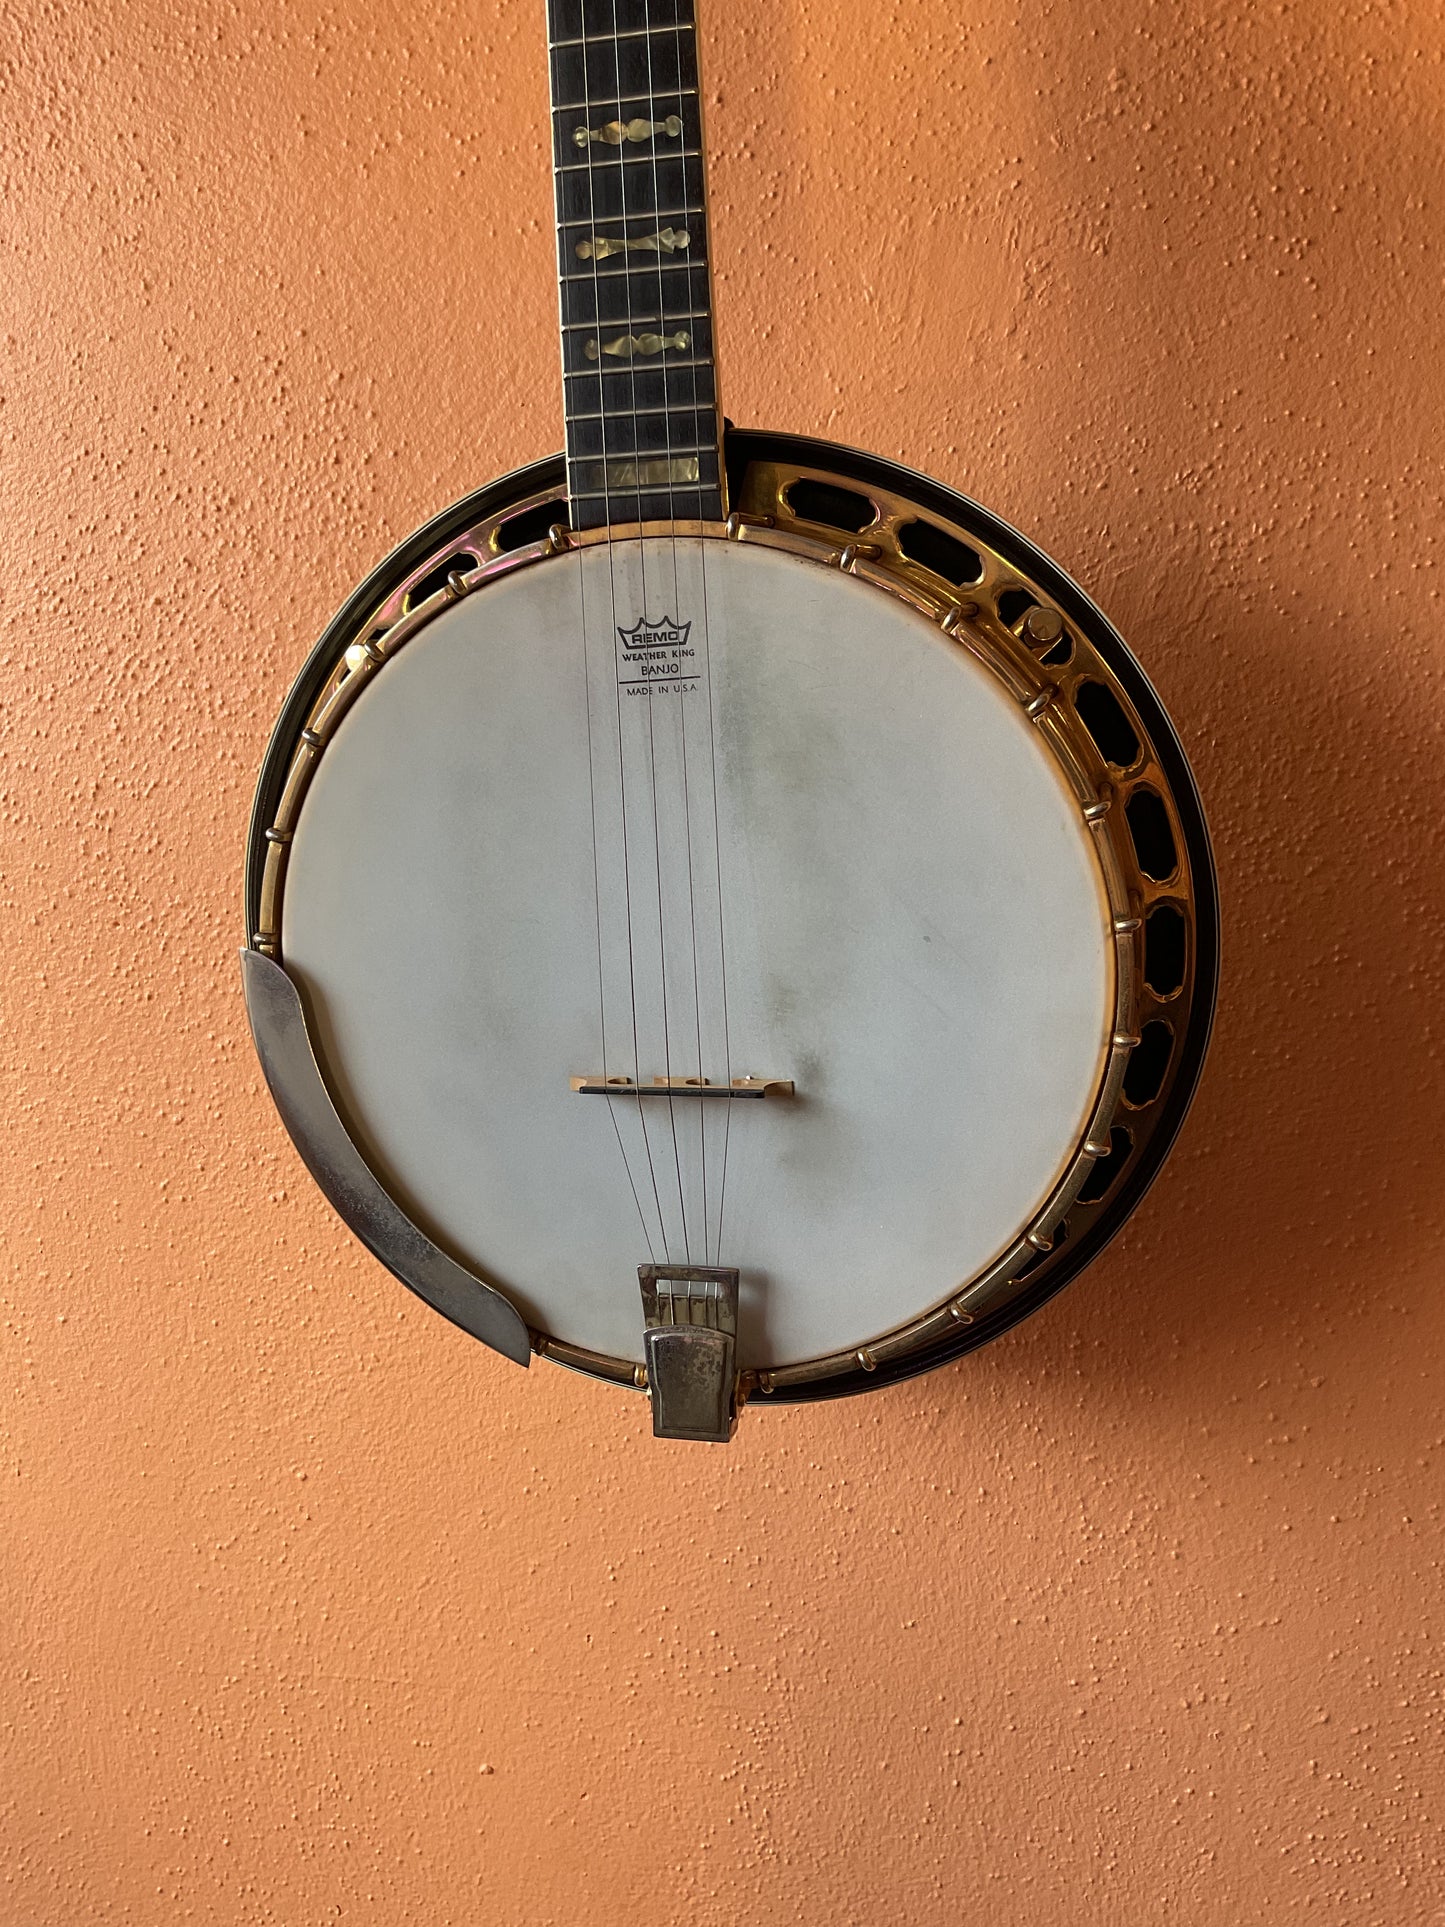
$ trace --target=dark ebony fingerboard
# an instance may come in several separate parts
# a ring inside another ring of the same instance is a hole
[[[693,0],[548,0],[548,11],[568,481],[573,525],[581,529],[670,518],[722,519],[724,508],[713,342],[705,183]]]

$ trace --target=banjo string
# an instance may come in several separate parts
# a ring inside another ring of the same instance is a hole
[[[648,720],[649,754],[652,764],[653,827],[659,919],[659,959],[665,1071],[668,1081],[667,1102],[677,1186],[685,1262],[691,1264],[691,1257],[674,1099],[671,1088],[671,1068],[664,926],[662,902],[663,891],[654,738],[654,693],[648,688]]]
[[[606,1005],[602,939],[601,894],[593,731],[592,680],[587,607],[585,552],[578,543],[578,589],[581,618],[588,757],[589,795],[594,879],[594,904],[597,962],[599,1021],[604,1085],[608,1082],[610,1061],[607,1045]],[[654,1246],[616,1114],[615,1101],[609,1098],[608,1110],[651,1261],[656,1262]]]
[[[675,1103],[671,1088],[672,1068],[666,954],[666,916],[663,887],[655,739],[655,692],[650,685],[647,692],[648,755],[651,789],[659,948],[659,968],[664,1074],[668,1082],[667,1106],[685,1263],[692,1263]],[[636,353],[628,355],[632,407],[634,480],[636,485],[638,537],[643,622],[648,620],[647,547],[644,531],[643,466],[638,453],[638,410]],[[671,475],[669,398],[664,347],[661,366],[665,442],[668,452],[667,486],[670,528],[675,507],[675,493]],[[648,0],[643,0],[648,112],[650,117],[655,109],[651,7]],[[618,112],[621,119],[621,47],[615,5],[613,9],[613,41],[615,69],[619,90]],[[618,163],[619,196],[624,213],[627,207],[625,152],[620,144]],[[630,337],[637,335],[633,306],[633,278],[630,270],[625,274]],[[649,136],[654,205],[659,205],[656,136]],[[657,330],[664,331],[662,315],[661,254],[659,250]],[[675,528],[673,532],[673,574],[676,582]]]
[[[615,667],[612,676],[616,711],[618,771],[633,1062],[635,1100],[665,1261],[672,1259],[640,1089],[640,1067],[625,764],[620,697]],[[609,647],[615,653],[617,601],[616,564],[609,480],[608,414],[603,391],[605,379],[599,354],[599,432],[610,606]],[[650,1258],[655,1252],[617,1115],[616,1100],[609,1098],[608,1107],[628,1181],[638,1208]],[[581,60],[584,125],[590,129],[592,120],[585,0],[578,12],[583,35]],[[593,142],[586,142],[588,208],[594,232],[597,225]],[[603,1010],[604,1082],[606,1073],[605,996],[601,945],[600,878],[597,883],[598,909],[598,962]],[[601,297],[596,248],[591,253],[595,321],[601,338]],[[589,732],[592,717],[585,598],[582,604],[584,674],[588,675]],[[585,578],[585,551],[579,542],[579,566]],[[614,64],[619,59],[614,21]],[[593,776],[589,733],[589,782]],[[597,846],[594,839],[594,875],[597,867]],[[626,277],[630,315],[630,277]]]
[[[708,541],[699,542],[698,554],[701,583],[701,616],[702,668],[707,697],[707,748],[711,787],[720,993],[726,1087],[731,1089],[732,1072],[721,868],[720,813],[718,795],[716,726],[711,668],[708,593]],[[697,928],[693,892],[692,847],[689,815],[688,841],[690,910],[691,914],[699,1080],[703,1075]],[[721,1166],[718,1189],[716,1262],[721,1265],[724,1206],[732,1107],[730,1100],[723,1105]],[[706,1136],[707,1104],[701,1105],[700,1142],[704,1244],[704,1263],[709,1262],[708,1170]],[[698,356],[690,356],[690,415],[695,428],[699,413]],[[682,731],[685,817],[690,809],[684,708]],[[702,96],[699,83],[695,137],[700,156],[703,151]],[[710,295],[710,225],[704,243],[704,266]],[[720,469],[722,460],[721,436],[716,436]],[[711,299],[706,302],[711,330]],[[659,253],[659,289],[661,285],[661,257]],[[715,389],[712,413],[716,416]],[[680,49],[681,27],[677,31]],[[670,455],[670,415],[668,425]]]
[[[687,844],[689,919],[692,967],[697,1075],[700,1084],[706,1080],[703,1043],[697,909],[694,876],[694,851],[691,820],[686,694],[679,693],[680,742],[684,800],[684,819]],[[703,1264],[708,1264],[710,1233],[708,1151],[708,1103],[699,1105],[698,1138]],[[690,353],[691,424],[690,441],[697,443],[697,357],[695,341]],[[682,27],[675,27],[675,55],[681,84]],[[676,546],[674,539],[674,601],[680,602]],[[701,99],[698,93],[696,145],[701,155]],[[669,475],[672,471],[670,409],[666,418],[669,450]],[[706,540],[699,540],[696,553],[700,565],[706,552]],[[701,456],[698,460],[698,509],[701,513]],[[691,308],[692,275],[686,277]],[[659,285],[661,288],[662,256],[658,255]],[[682,138],[684,154],[688,144],[685,127]],[[681,619],[676,611],[674,621]]]
[[[586,556],[582,543],[576,544],[578,593],[581,625],[588,763],[590,824],[592,844],[599,1025],[603,1083],[608,1083],[611,1061],[608,1050],[601,907],[600,857],[599,853],[592,680],[588,614]],[[608,1109],[650,1256],[655,1263],[652,1241],[617,1120],[614,1102],[609,1099]],[[588,98],[585,56],[583,63],[584,103]],[[591,181],[591,155],[589,142],[589,196]]]
[[[685,681],[680,660],[676,697],[680,760],[683,790],[683,827],[687,866],[689,939],[691,951],[697,1074],[700,1084],[704,1078],[689,776],[686,721],[687,699],[681,684]],[[670,537],[670,554],[673,597],[671,614],[675,624],[680,621],[681,603],[678,556],[676,484],[671,421],[672,401],[664,347],[662,369],[664,434]],[[703,1262],[707,1261],[708,1225],[706,1136],[708,1106],[701,1104],[698,1119]],[[655,117],[657,110],[653,64],[653,27],[650,0],[644,0],[650,110]],[[664,287],[665,258],[659,247],[656,260],[658,328],[663,335],[668,333]],[[655,131],[649,142],[654,208],[661,208],[659,149]],[[674,20],[674,60],[680,75],[683,26]],[[679,1158],[679,1202],[682,1210],[685,1248],[690,1248],[686,1206],[682,1197],[681,1163]],[[691,382],[695,415],[697,381],[695,344],[690,344]],[[684,160],[682,204],[687,204]],[[674,1150],[678,1152],[675,1114],[673,1120]],[[681,143],[684,153],[689,143],[684,128]]]
[[[728,1004],[724,913],[721,867],[720,813],[718,795],[716,730],[710,659],[710,633],[708,623],[707,542],[700,544],[703,640],[703,662],[708,704],[708,742],[711,773],[714,845],[716,872],[718,954],[726,1082],[731,1090],[732,1068]],[[722,1265],[723,1223],[732,1104],[728,1100],[724,1105],[722,1150],[718,1197],[716,1262]],[[694,371],[693,388],[696,402],[696,376]]]
[[[684,805],[684,824],[687,853],[687,870],[697,1064],[697,1075],[700,1085],[704,1080],[698,947],[690,811],[686,721],[686,697],[680,692],[678,697]],[[708,1201],[706,1129],[708,1106],[704,1101],[699,1108],[699,1160],[704,1264],[708,1263]],[[677,573],[674,557],[674,582]]]

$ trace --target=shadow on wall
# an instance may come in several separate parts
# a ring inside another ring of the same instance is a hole
[[[1442,380],[1423,315],[1429,241],[1416,183],[1438,172],[1420,78],[1380,75],[1339,22],[1307,38],[1287,19],[1259,23],[1254,65],[1241,71],[1223,23],[1199,16],[1154,41],[1137,22],[1024,7],[1011,60],[993,69],[1027,165],[999,251],[1030,351],[1051,338],[1057,365],[1033,351],[1034,385],[1010,427],[1003,509],[1051,545],[1020,501],[1042,502],[1077,573],[1122,627],[1174,712],[1203,793],[1220,875],[1223,957],[1216,1035],[1198,1096],[1170,1163],[1118,1242],[1062,1297],[986,1356],[1003,1372],[1097,1341],[1121,1389],[1234,1360],[1256,1333],[1261,1353],[1333,1338],[1375,1356],[1372,1317],[1433,1302],[1445,1185],[1445,1100],[1439,1011],[1445,1007],[1445,689],[1439,677],[1438,592],[1431,589]],[[1046,66],[1019,56],[1048,46]]]
[[[1237,1358],[1253,1334],[1293,1333],[1304,1321],[1326,1336],[1383,1308],[1434,1301],[1445,1182],[1445,1084],[1440,1063],[1445,984],[1445,771],[1439,718],[1399,670],[1399,641],[1352,628],[1333,610],[1312,608],[1288,631],[1242,623],[1213,647],[1218,728],[1211,743],[1191,732],[1220,870],[1225,955],[1215,1035],[1200,1091],[1171,1160],[1120,1239],[1063,1295],[1024,1328],[1027,1359],[1076,1343],[1082,1329],[1103,1341],[1120,1389]],[[1184,568],[1162,571],[1181,606],[1163,610],[1162,633],[1188,633],[1197,576]],[[1009,1339],[984,1356],[1007,1356]]]

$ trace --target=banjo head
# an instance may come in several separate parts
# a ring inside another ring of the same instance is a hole
[[[317,646],[278,723],[258,789],[247,878],[250,949],[289,978],[326,1096],[366,1172],[353,1184],[328,1176],[318,1127],[277,1102],[333,1203],[402,1278],[482,1337],[487,1331],[420,1283],[377,1226],[383,1213],[523,1322],[532,1350],[624,1384],[646,1382],[638,1271],[737,1272],[736,1360],[742,1397],[782,1399],[849,1392],[934,1366],[1007,1328],[1079,1270],[1126,1218],[1165,1155],[1198,1076],[1212,1012],[1216,942],[1213,872],[1197,798],[1169,722],[1132,659],[1091,603],[1026,542],[972,504],[900,469],[815,442],[730,433],[731,521],[572,536],[557,465],[540,465],[462,502],[400,549],[354,596]]]

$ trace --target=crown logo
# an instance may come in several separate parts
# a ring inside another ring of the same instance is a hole
[[[630,631],[619,627],[617,632],[625,650],[636,651],[663,647],[678,648],[686,646],[692,623],[679,624],[665,619],[660,622],[650,623],[644,618],[640,618]]]

